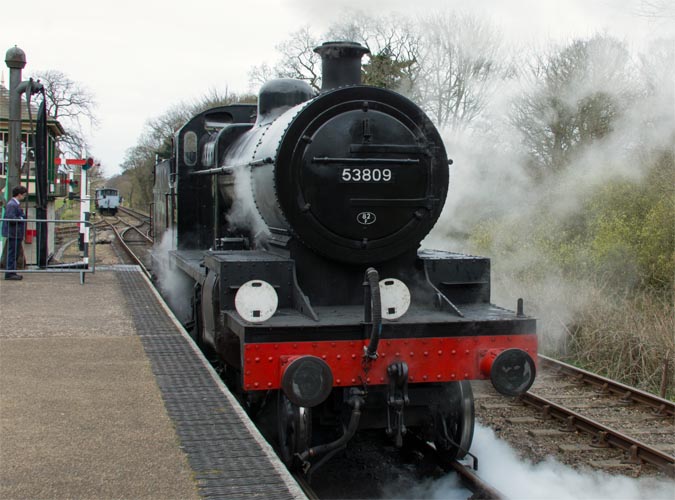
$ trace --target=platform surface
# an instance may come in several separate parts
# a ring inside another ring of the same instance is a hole
[[[305,498],[300,489],[178,324],[173,320],[145,277],[134,267],[121,266],[87,275],[83,286],[78,274],[24,274],[24,281],[0,281],[0,499],[117,498],[195,499],[200,498]]]

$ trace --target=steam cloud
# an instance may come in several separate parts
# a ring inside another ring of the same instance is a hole
[[[235,233],[240,231],[244,231],[250,234],[252,246],[256,248],[265,246],[269,235],[269,230],[261,216],[256,206],[253,196],[251,175],[250,174],[250,167],[240,167],[234,175],[234,197],[232,206],[227,214],[228,229]]]
[[[555,222],[577,216],[589,194],[600,186],[617,179],[640,180],[649,164],[648,155],[671,150],[675,139],[675,90],[669,70],[675,62],[675,53],[672,42],[662,40],[654,43],[647,54],[632,55],[642,72],[625,82],[595,74],[581,78],[565,97],[572,102],[580,101],[594,92],[603,92],[622,99],[626,110],[613,123],[612,131],[608,135],[585,146],[566,170],[537,185],[527,173],[524,153],[520,147],[522,136],[508,121],[514,100],[528,89],[528,82],[515,80],[504,85],[489,105],[482,122],[460,133],[443,132],[448,155],[455,160],[451,168],[449,192],[443,214],[422,246],[471,253],[473,249],[469,236],[482,221],[497,220],[503,223],[491,229],[492,248],[506,251],[492,259],[493,302],[514,309],[518,297],[525,297],[526,313],[537,315],[541,326],[539,330],[555,340],[562,340],[565,328],[587,300],[586,291],[563,278],[563,272],[532,243],[533,222],[543,214]],[[535,269],[538,279],[513,281],[510,277],[531,275]],[[594,66],[601,68],[617,63],[611,60],[596,60]],[[604,54],[593,54],[598,59]]]
[[[171,266],[169,258],[169,251],[174,250],[173,243],[175,237],[173,230],[170,229],[165,232],[159,245],[153,249],[153,274],[157,276],[159,289],[162,295],[165,299],[178,319],[184,324],[190,321],[192,317],[191,304],[191,299],[193,292],[193,282],[181,271]]]
[[[479,476],[510,499],[553,499],[557,500],[604,499],[612,500],[673,499],[673,483],[669,481],[660,481],[652,479],[635,479],[593,471],[578,471],[551,459],[535,465],[519,458],[514,450],[502,441],[498,440],[491,429],[477,425],[475,430],[472,453],[479,457],[480,468],[477,472]],[[457,484],[454,473],[440,479],[424,483],[404,493],[386,492],[386,498],[405,499],[426,499],[441,500],[459,498],[467,498],[466,490]]]

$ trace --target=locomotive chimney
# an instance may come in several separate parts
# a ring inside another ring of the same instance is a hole
[[[355,42],[341,41],[324,42],[321,46],[315,48],[314,51],[320,55],[322,59],[322,86],[321,93],[338,87],[354,85],[359,85],[361,82],[361,59],[365,54],[370,53],[369,49]]]

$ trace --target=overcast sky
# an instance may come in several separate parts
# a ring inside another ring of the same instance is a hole
[[[506,39],[539,44],[602,32],[612,34],[636,46],[656,36],[674,36],[675,19],[654,20],[638,15],[646,3],[658,3],[665,0],[455,0],[193,0],[178,2],[171,0],[59,1],[33,0],[29,3],[14,1],[3,3],[0,27],[0,51],[17,45],[26,52],[27,65],[23,72],[24,79],[41,70],[60,70],[92,91],[97,98],[100,127],[91,134],[92,151],[101,162],[106,176],[116,173],[127,149],[135,145],[146,120],[161,114],[173,105],[199,97],[212,87],[241,93],[248,90],[248,71],[252,66],[265,62],[274,63],[277,55],[274,47],[303,25],[311,25],[320,34],[339,16],[351,10],[360,10],[372,14],[398,12],[412,16],[445,9],[463,10],[484,17],[501,29]],[[7,67],[2,65],[6,87],[9,80]]]

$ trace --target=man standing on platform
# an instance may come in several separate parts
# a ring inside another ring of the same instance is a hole
[[[7,254],[5,280],[21,280],[24,278],[15,272],[17,268],[17,257],[21,250],[22,240],[25,233],[26,223],[22,220],[27,217],[21,207],[21,203],[27,195],[27,189],[22,186],[15,186],[12,191],[12,198],[7,202],[2,229],[2,236],[6,238]],[[7,219],[18,219],[13,221]]]

